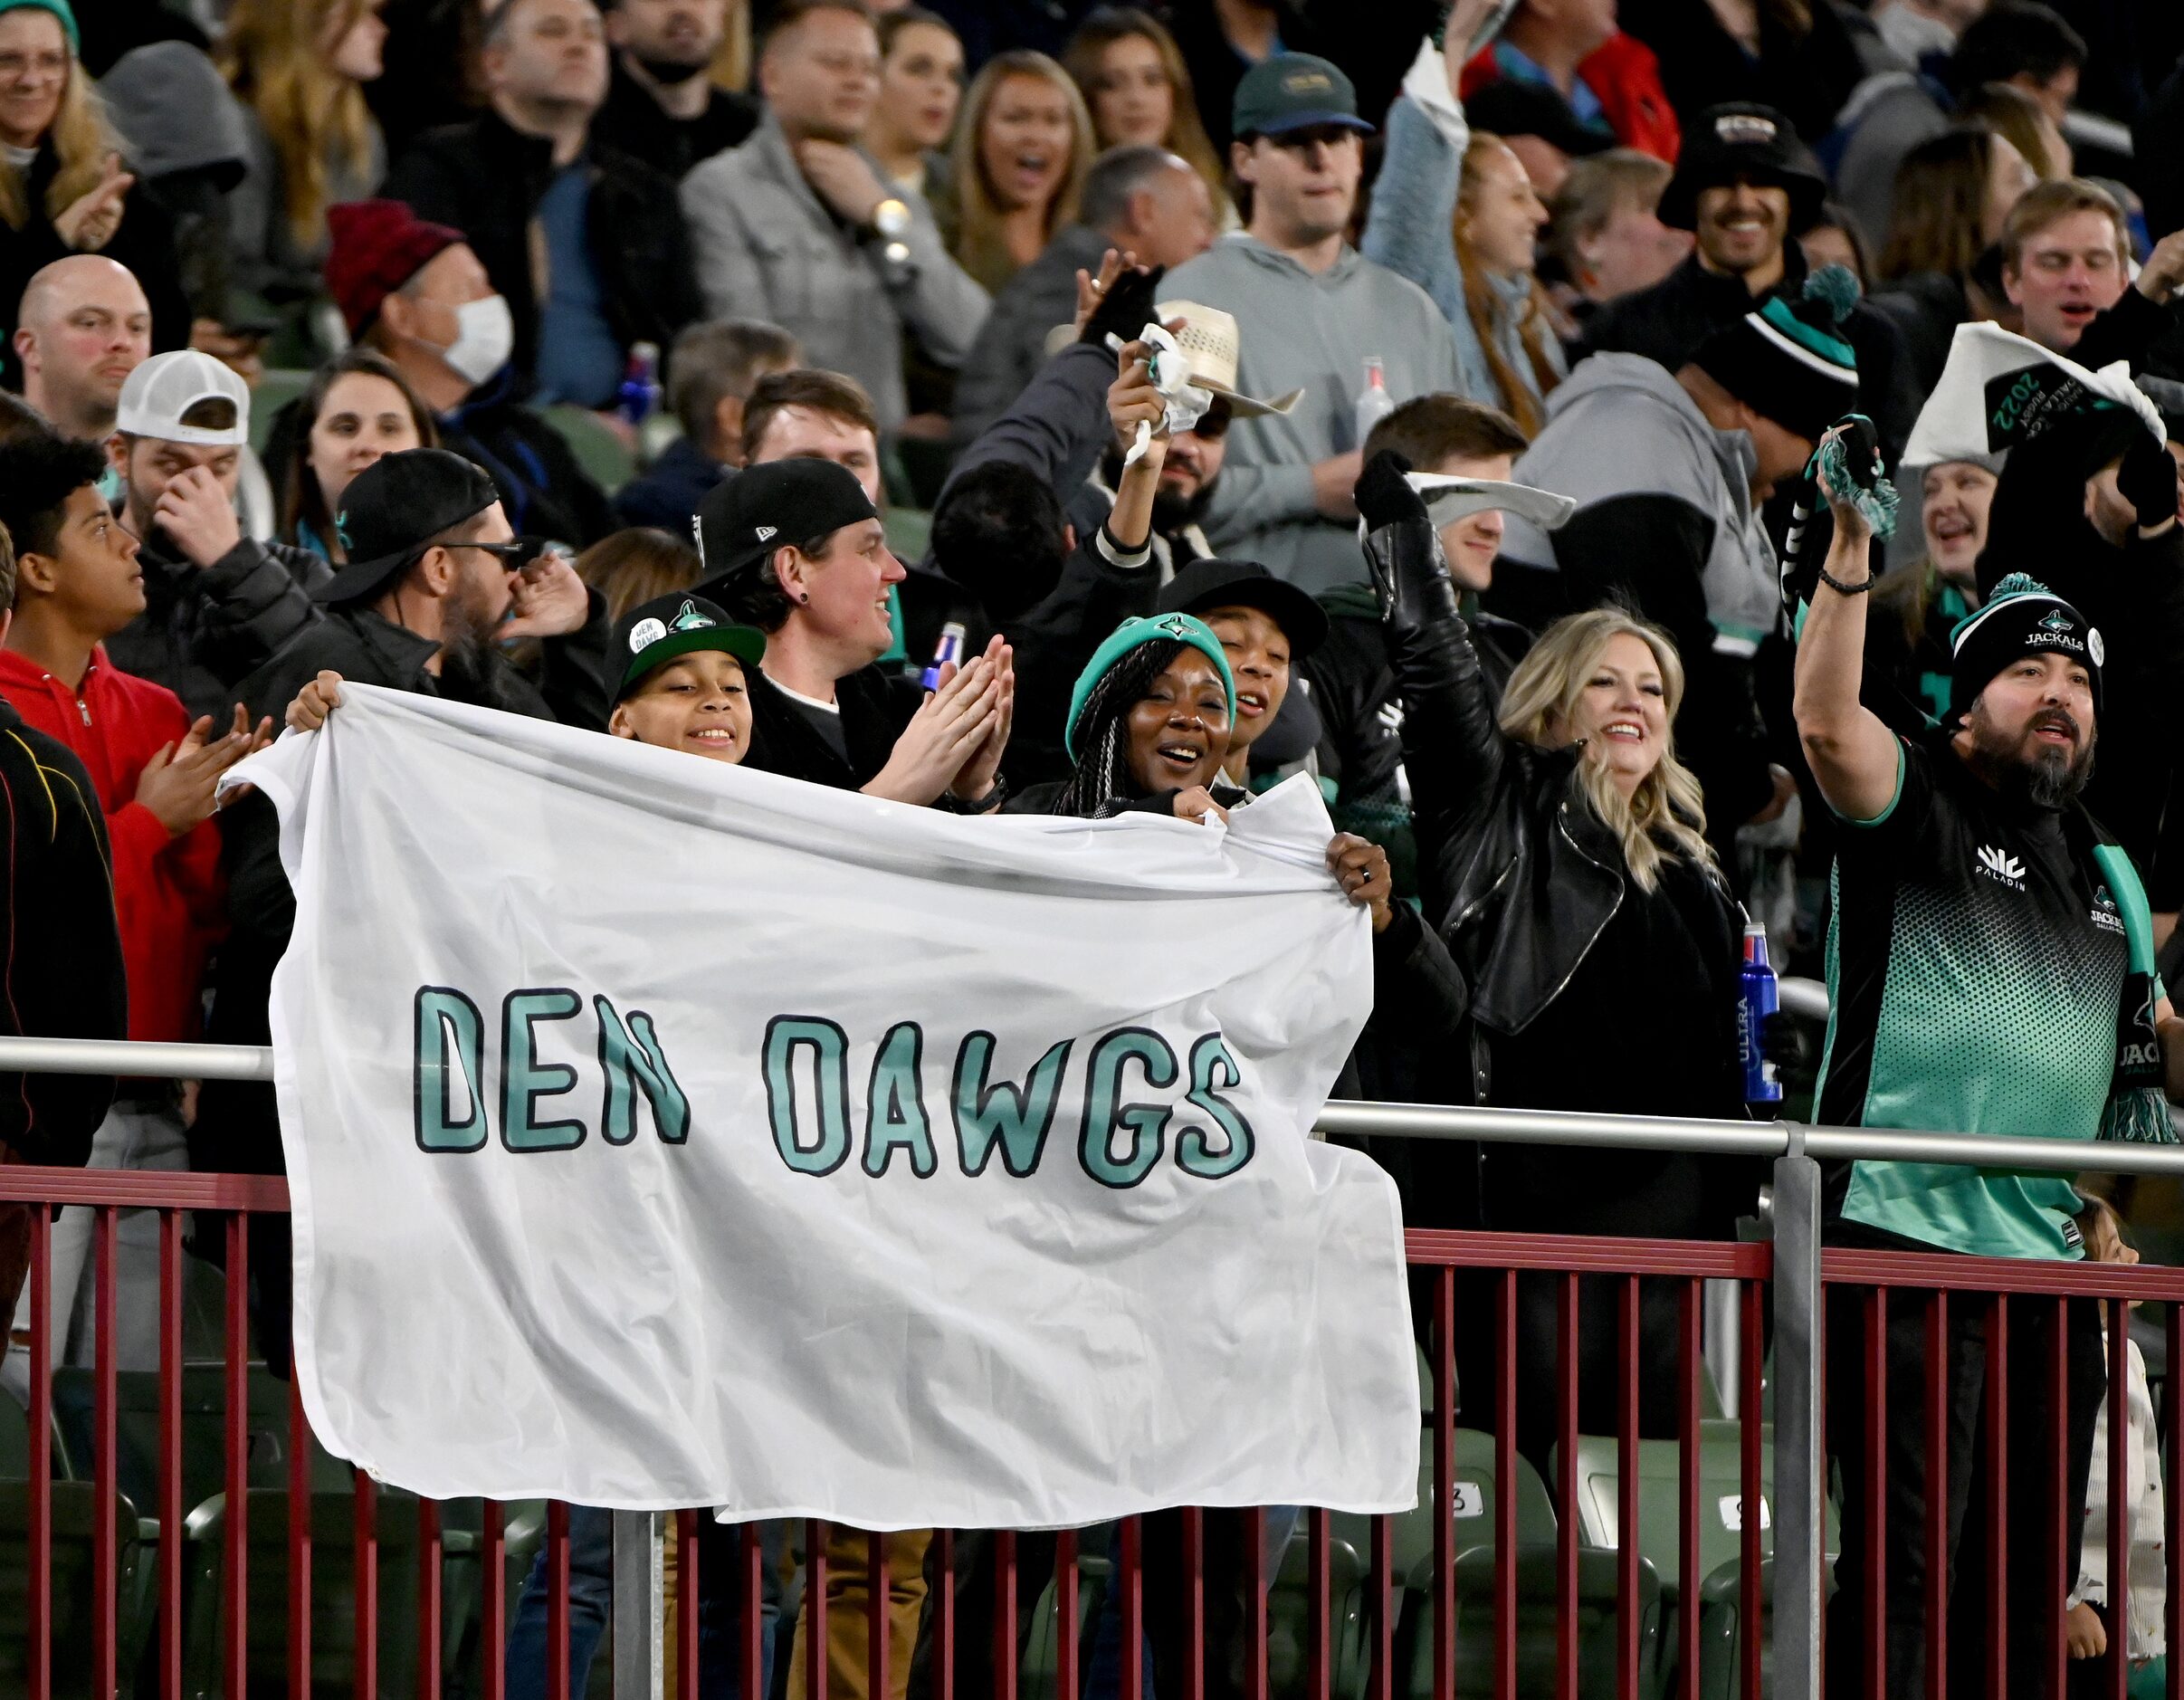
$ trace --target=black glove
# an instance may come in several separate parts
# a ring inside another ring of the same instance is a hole
[[[1817,1063],[1817,1052],[1808,1023],[1788,1011],[1779,1009],[1763,1018],[1760,1036],[1761,1052],[1766,1060],[1776,1065],[1779,1078],[1809,1072]]]
[[[1428,517],[1426,502],[1406,478],[1412,465],[1398,451],[1385,449],[1377,454],[1365,466],[1354,488],[1354,500],[1369,532],[1406,521],[1423,521]]]
[[[2134,508],[2140,528],[2151,528],[2178,518],[2178,465],[2165,445],[2155,443],[2149,433],[2134,432],[2118,472],[2118,491]]]
[[[1124,270],[1111,283],[1088,320],[1079,339],[1102,347],[1111,333],[1125,343],[1139,339],[1147,324],[1156,321],[1155,305],[1159,283],[1164,274],[1164,267],[1146,270]]]

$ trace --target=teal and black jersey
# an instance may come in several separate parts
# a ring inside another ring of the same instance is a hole
[[[2089,850],[2075,852],[2058,814],[2013,805],[1978,780],[1946,747],[1899,745],[1898,793],[1877,820],[1842,826],[1826,964],[1832,1005],[1817,1114],[1827,1124],[2090,1140],[2098,1134],[2115,1069],[2118,1009],[2129,954],[2119,898]],[[1941,1165],[1855,1162],[1830,1175],[1830,1217],[1950,1250],[1992,1256],[2077,1256],[2076,1196],[2065,1177]]]

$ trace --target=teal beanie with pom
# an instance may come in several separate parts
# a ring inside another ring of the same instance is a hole
[[[1733,396],[1793,434],[1816,444],[1831,424],[1857,409],[1858,382],[1856,355],[1840,329],[1860,296],[1858,282],[1845,267],[1830,264],[1809,274],[1797,301],[1770,295],[1739,320],[1713,332],[1693,357],[1693,362]]]

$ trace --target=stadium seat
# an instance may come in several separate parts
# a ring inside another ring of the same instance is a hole
[[[274,421],[281,410],[302,395],[310,383],[313,374],[309,368],[266,368],[251,394],[251,446],[261,457],[267,452]]]
[[[1462,1428],[1455,1433],[1452,1490],[1455,1531],[1455,1695],[1460,1697],[1493,1695],[1494,1553],[1497,1495],[1505,1488],[1514,1498],[1518,1612],[1516,1626],[1520,1693],[1552,1693],[1559,1593],[1556,1516],[1545,1483],[1521,1456],[1506,1485],[1498,1479],[1493,1436]],[[1431,1511],[1397,1519],[1398,1553],[1416,1553],[1407,1575],[1407,1607],[1397,1639],[1397,1666],[1410,1700],[1433,1700],[1435,1685],[1433,1527]],[[1611,1695],[1616,1688],[1617,1560],[1611,1552],[1580,1547],[1577,1592],[1581,1695]],[[1656,1693],[1660,1672],[1660,1578],[1642,1558],[1639,1568],[1641,1693]],[[1430,1509],[1432,1456],[1429,1437],[1422,1466],[1421,1504]]]
[[[225,1486],[226,1370],[219,1363],[185,1364],[181,1379],[182,1504],[186,1509],[199,1505]],[[138,1504],[150,1509],[159,1504],[158,1459],[160,1409],[157,1371],[119,1371],[116,1376],[117,1485]],[[286,1487],[290,1442],[290,1389],[262,1364],[251,1365],[247,1381],[247,1483],[253,1487]],[[71,1476],[90,1479],[96,1372],[85,1367],[63,1367],[53,1371],[52,1400],[55,1425],[63,1439]],[[311,1481],[316,1488],[347,1493],[351,1476],[349,1466],[332,1457],[312,1440]]]
[[[1311,1615],[1310,1514],[1300,1520],[1268,1592],[1267,1689],[1273,1700],[1309,1700]],[[1370,1651],[1364,1625],[1366,1564],[1350,1541],[1334,1536],[1330,1530],[1328,1549],[1330,1618],[1327,1630],[1330,1694],[1340,1697],[1362,1696],[1369,1674]]]
[[[1050,1575],[1036,1601],[1019,1669],[1018,1692],[1021,1700],[1049,1700],[1056,1691],[1060,1658],[1064,1656],[1058,1640],[1059,1619],[1055,1579]],[[1111,1525],[1102,1523],[1080,1532],[1077,1584],[1079,1647],[1068,1655],[1080,1660],[1096,1624],[1111,1566],[1104,1556]]]
[[[636,458],[631,444],[590,410],[567,404],[556,404],[543,410],[546,420],[568,446],[581,468],[611,496],[631,480],[636,472]]]
[[[1701,1422],[1699,1469],[1701,1577],[1710,1577],[1722,1564],[1741,1556],[1741,1426],[1734,1420],[1709,1419]],[[1675,1600],[1681,1585],[1680,1447],[1675,1440],[1638,1441],[1638,1549],[1658,1573],[1664,1598]],[[1580,1436],[1577,1444],[1577,1514],[1581,1538],[1588,1546],[1617,1548],[1620,1454],[1614,1437]],[[1772,1425],[1761,1426],[1761,1552],[1771,1552]]]
[[[355,1498],[350,1491],[311,1493],[311,1695],[314,1700],[348,1700],[356,1692],[357,1663]],[[377,1494],[376,1517],[378,1619],[377,1694],[387,1700],[417,1693],[418,1503],[409,1493],[383,1488]],[[251,1692],[285,1693],[289,1627],[289,1497],[283,1489],[248,1490],[248,1577],[245,1663]],[[215,1495],[192,1512],[186,1522],[184,1692],[194,1699],[220,1695],[226,1638],[222,1580],[226,1523],[226,1496]],[[450,1645],[443,1609],[443,1646]]]
[[[91,1484],[60,1481],[51,1484],[52,1562],[48,1573],[51,1605],[52,1692],[57,1695],[86,1695],[93,1693],[92,1661],[97,1608],[93,1564],[97,1497]],[[29,1693],[29,1592],[32,1562],[29,1536],[29,1484],[18,1481],[0,1483],[0,1695],[11,1700]],[[117,1615],[116,1636],[117,1666],[126,1693],[143,1647],[147,1619],[144,1605],[146,1581],[136,1509],[124,1495],[115,1501]]]

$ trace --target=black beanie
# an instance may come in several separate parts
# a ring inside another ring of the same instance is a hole
[[[1797,302],[1771,295],[1740,319],[1712,333],[1692,359],[1733,396],[1791,432],[1816,444],[1828,427],[1858,407],[1856,355],[1838,329],[1858,297],[1857,281],[1845,267],[1826,266],[1810,274]]]
[[[2101,709],[2104,644],[2101,635],[2074,606],[2029,576],[2018,572],[2003,578],[1983,607],[1959,623],[1953,632],[1950,722],[1951,730],[1997,674],[2023,655],[2059,652],[2086,664],[2095,712]]]

